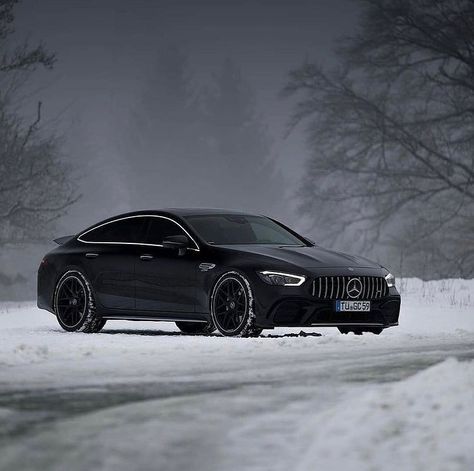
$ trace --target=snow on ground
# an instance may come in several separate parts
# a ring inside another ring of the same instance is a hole
[[[255,340],[182,335],[170,323],[109,322],[101,334],[79,334],[63,332],[51,314],[37,309],[33,303],[5,303],[0,306],[0,470],[77,470],[88,469],[121,470],[287,470],[290,466],[299,470],[325,469],[344,470],[474,470],[474,280],[446,280],[427,282],[410,278],[401,282],[402,310],[399,327],[388,329],[381,335],[343,336],[333,329],[304,329],[306,336],[292,336],[302,329],[276,329]]]
[[[332,469],[335,462],[340,469],[409,470],[474,470],[474,455],[472,449],[474,431],[474,362],[462,363],[452,358],[429,368],[403,381],[387,385],[367,392],[360,397],[331,408],[315,417],[310,423],[305,432],[312,444],[308,447],[298,469],[305,470],[311,469],[316,460],[320,469]],[[341,446],[334,447],[334,437]]]

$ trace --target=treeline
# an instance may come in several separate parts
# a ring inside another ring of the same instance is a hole
[[[117,158],[101,167],[107,179],[107,164],[113,167],[114,183],[122,188],[128,209],[170,206],[217,206],[250,210],[290,219],[289,197],[296,194],[300,203],[301,229],[323,245],[365,254],[385,262],[399,275],[425,277],[474,277],[474,8],[469,0],[361,0],[361,22],[356,32],[339,43],[336,52],[337,66],[330,68],[309,61],[291,73],[285,93],[296,100],[291,126],[305,125],[309,154],[300,188],[289,188],[276,163],[274,148],[256,106],[256,97],[236,66],[229,60],[216,66],[214,75],[198,81],[182,49],[158,44],[153,60],[154,68],[137,91],[134,106],[110,117],[115,130],[109,144]],[[78,198],[84,182],[74,182],[72,169],[65,164],[59,139],[42,128],[42,103],[24,100],[24,86],[39,68],[52,68],[57,58],[41,45],[12,43],[15,0],[0,0],[0,245],[43,241],[55,234],[54,224]]]
[[[310,153],[300,197],[300,211],[313,226],[319,240],[324,244],[366,254],[391,263],[392,269],[403,275],[415,275],[425,277],[474,276],[474,8],[471,0],[361,0],[361,22],[356,32],[340,42],[337,51],[338,65],[332,69],[309,62],[292,72],[285,93],[299,97],[292,124],[305,123]]]

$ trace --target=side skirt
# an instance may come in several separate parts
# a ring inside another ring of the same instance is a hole
[[[103,315],[102,318],[106,320],[116,320],[139,321],[148,321],[181,322],[206,323],[209,322],[206,320],[195,319],[183,318],[175,317],[175,318],[155,316],[145,316],[141,317],[137,316],[113,315]]]

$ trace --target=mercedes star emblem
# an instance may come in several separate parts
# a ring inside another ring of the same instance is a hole
[[[346,290],[348,296],[353,299],[358,297],[361,294],[362,290],[362,285],[361,281],[357,278],[354,278],[350,279],[347,285]]]

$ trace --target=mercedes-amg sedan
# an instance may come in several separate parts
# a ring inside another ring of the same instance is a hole
[[[171,209],[159,211],[142,211],[119,215],[94,225],[76,235],[55,239],[59,246],[44,256],[38,271],[38,306],[55,314],[60,325],[67,331],[99,332],[108,320],[173,321],[184,333],[207,334],[216,329],[225,336],[257,336],[264,329],[279,327],[335,326],[343,333],[381,332],[386,328],[398,324],[400,301],[394,278],[387,269],[366,259],[322,248],[280,223],[268,217],[221,210],[187,209]]]

